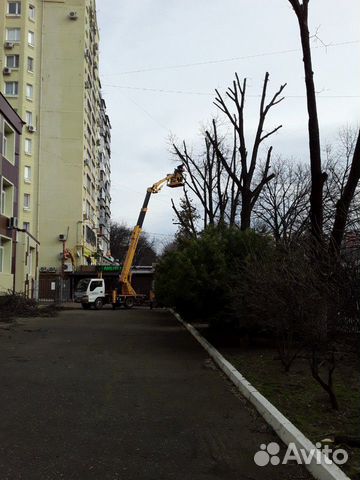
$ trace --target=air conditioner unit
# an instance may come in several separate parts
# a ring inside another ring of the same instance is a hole
[[[85,81],[85,89],[89,89],[91,86],[90,82],[89,81]]]
[[[28,132],[32,133],[36,132],[36,128],[32,125],[27,125],[27,128]]]
[[[67,263],[63,265],[63,271],[66,272],[71,272],[73,271],[73,267],[71,263]]]
[[[72,20],[74,20],[78,19],[78,15],[76,11],[70,11],[68,16],[70,16],[68,17]]]
[[[59,241],[65,241],[66,240],[66,236],[63,234],[59,234],[59,238],[58,236]]]
[[[17,228],[18,226],[18,218],[16,217],[10,217],[8,223],[8,228]]]
[[[88,159],[85,159],[84,161],[84,165],[87,166],[89,166],[90,163]]]
[[[4,45],[5,49],[12,49],[14,47],[14,43],[12,42],[7,41]]]
[[[3,74],[6,75],[10,75],[12,71],[11,68],[7,67],[4,67],[3,70]]]

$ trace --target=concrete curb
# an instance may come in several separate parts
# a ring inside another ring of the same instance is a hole
[[[282,441],[287,445],[291,443],[295,444],[298,450],[302,449],[308,456],[311,451],[316,451],[316,446],[261,394],[238,372],[232,364],[228,361],[190,324],[184,321],[173,309],[168,309],[176,318],[195,338],[203,347],[218,366],[239,390],[254,406],[259,413],[274,430]],[[311,463],[305,466],[310,473],[318,480],[350,480],[341,469],[334,464],[329,464],[325,462],[326,457],[321,453],[321,463],[316,463],[316,456],[313,456]]]

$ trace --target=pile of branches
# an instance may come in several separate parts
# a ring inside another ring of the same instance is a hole
[[[10,321],[15,317],[27,317],[50,316],[56,314],[56,307],[52,305],[44,307],[39,305],[35,300],[28,298],[21,294],[16,293],[14,294],[10,293],[5,295],[0,296],[0,322],[6,322]]]

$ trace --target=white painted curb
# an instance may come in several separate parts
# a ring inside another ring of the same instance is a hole
[[[228,361],[190,324],[184,321],[173,309],[168,309],[176,318],[196,339],[208,353],[213,360],[239,390],[254,406],[259,413],[274,430],[283,442],[287,445],[294,443],[299,450],[303,449],[308,455],[311,450],[316,450],[315,445],[299,430],[278,410],[241,375],[232,364]],[[342,470],[333,463],[329,464],[325,462],[325,456],[321,453],[321,463],[317,463],[314,456],[310,464],[304,465],[311,474],[318,480],[351,480]]]

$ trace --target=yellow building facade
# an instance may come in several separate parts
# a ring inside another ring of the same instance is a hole
[[[53,272],[70,271],[80,265],[95,264],[98,257],[99,207],[100,152],[102,121],[101,109],[103,104],[98,66],[99,58],[99,34],[96,19],[95,0],[28,0],[14,1],[2,0],[0,4],[0,37],[2,44],[1,70],[3,75],[2,92],[21,118],[26,122],[22,137],[19,191],[19,228],[27,231],[40,242],[38,263],[33,268],[34,279],[36,267],[41,272]],[[24,276],[18,272],[17,290],[24,291]],[[22,268],[24,261],[19,253],[18,268]]]

